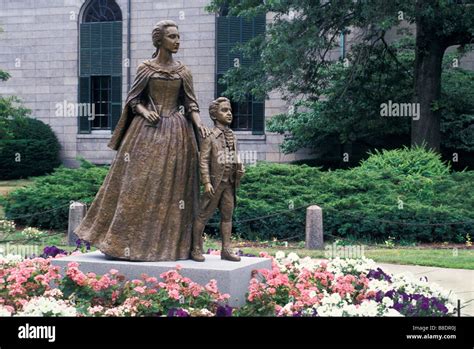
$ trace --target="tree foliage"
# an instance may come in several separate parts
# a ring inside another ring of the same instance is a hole
[[[442,57],[446,48],[452,45],[461,45],[462,49],[469,50],[474,30],[474,6],[470,1],[440,0],[415,1],[411,0],[335,0],[212,0],[207,10],[217,12],[220,7],[229,6],[229,15],[252,16],[263,13],[270,13],[274,19],[268,24],[267,33],[238,48],[248,57],[255,52],[261,52],[260,59],[254,65],[232,68],[224,77],[222,82],[228,86],[226,94],[237,100],[242,100],[248,90],[258,98],[268,97],[270,91],[278,90],[290,104],[308,107],[312,112],[281,116],[271,126],[272,130],[292,133],[293,137],[288,139],[283,149],[292,151],[308,145],[317,149],[322,141],[321,137],[330,135],[342,142],[352,139],[365,139],[372,143],[372,137],[383,137],[387,134],[406,133],[410,126],[407,120],[384,120],[379,117],[380,100],[386,101],[393,97],[404,103],[420,100],[425,114],[425,119],[434,124],[439,123],[436,107],[442,103],[430,89],[426,89],[426,98],[422,98],[423,89],[414,91],[414,80],[421,75],[426,78],[429,73],[416,69],[415,58],[422,59],[434,40],[441,48],[440,53]],[[404,48],[391,47],[387,42],[387,32],[404,22],[428,30],[429,36],[417,36],[412,50],[405,52]],[[352,34],[359,44],[351,48],[349,69],[343,69],[334,57],[341,33]],[[450,118],[451,126],[463,124],[472,112],[457,114],[462,106],[446,106],[444,120]],[[462,77],[462,88],[469,88],[470,76],[467,72],[458,71],[445,79],[450,83],[455,83],[454,78]],[[458,131],[450,130],[451,136],[446,142],[453,145],[459,142],[451,137]],[[453,90],[448,86],[444,86],[444,94],[453,94]],[[462,123],[457,119],[459,115],[464,116]],[[434,79],[434,85],[439,84],[440,80]],[[464,144],[465,150],[471,146]],[[357,113],[363,114],[354,119]],[[446,124],[443,132],[447,133]]]

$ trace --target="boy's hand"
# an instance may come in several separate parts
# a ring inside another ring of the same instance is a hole
[[[213,187],[211,183],[206,183],[205,186],[204,192],[210,195],[211,196],[213,196],[215,192]]]

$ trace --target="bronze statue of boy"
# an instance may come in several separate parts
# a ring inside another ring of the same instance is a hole
[[[215,125],[209,136],[203,139],[200,152],[200,165],[201,181],[204,186],[204,193],[201,199],[199,214],[194,221],[193,228],[193,247],[191,253],[191,259],[200,262],[204,262],[202,236],[205,225],[218,207],[221,215],[220,227],[222,242],[221,259],[232,261],[240,261],[240,257],[233,253],[230,246],[232,226],[232,216],[236,201],[236,190],[245,171],[243,166],[237,154],[237,143],[235,135],[229,127],[233,119],[230,100],[224,97],[220,97],[210,104],[209,113]]]

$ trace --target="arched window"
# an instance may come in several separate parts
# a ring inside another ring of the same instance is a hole
[[[89,133],[93,130],[114,130],[121,113],[122,69],[122,14],[120,8],[114,0],[93,0],[85,3],[80,26],[79,81],[79,103],[93,106],[94,115],[90,116],[79,115],[79,133]]]
[[[83,17],[83,22],[87,23],[90,22],[99,22],[118,21],[122,21],[122,14],[120,8],[114,0],[99,0],[93,1],[86,7]]]

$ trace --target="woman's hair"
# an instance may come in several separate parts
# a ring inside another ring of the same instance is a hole
[[[209,114],[211,118],[214,118],[214,115],[216,115],[219,109],[219,105],[222,103],[226,102],[231,103],[229,99],[225,97],[220,97],[213,101],[212,101],[209,107]]]
[[[152,56],[152,58],[155,58],[158,54],[163,36],[167,27],[176,27],[178,30],[178,26],[174,21],[170,20],[164,20],[159,22],[158,22],[153,30],[152,34],[152,38],[153,44],[156,48],[155,52]]]

